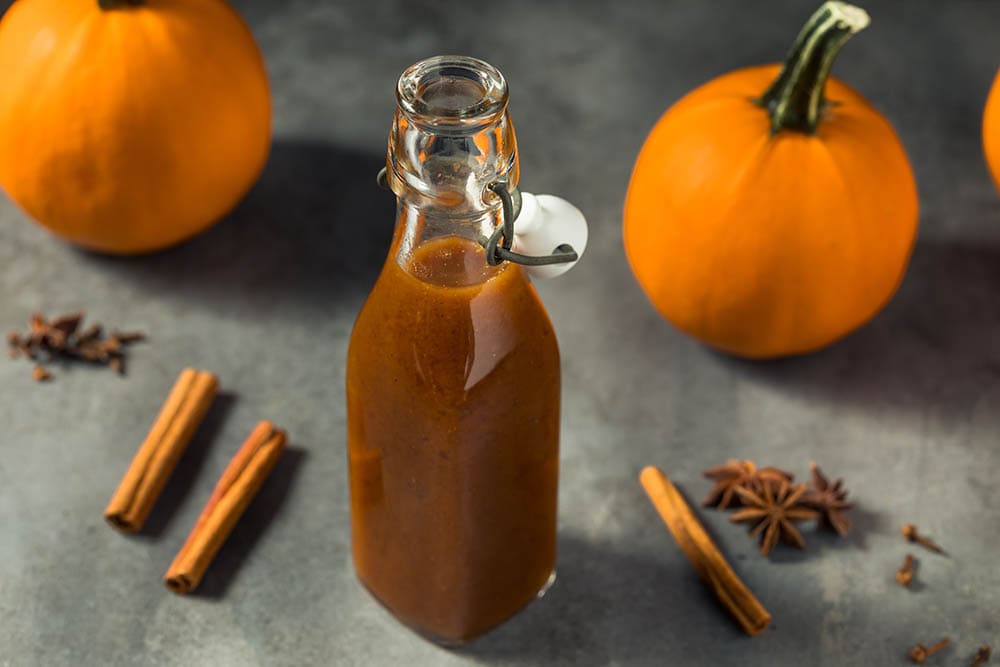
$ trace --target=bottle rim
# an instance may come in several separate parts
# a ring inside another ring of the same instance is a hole
[[[421,60],[407,68],[399,78],[396,91],[398,105],[407,117],[415,123],[437,127],[474,128],[494,121],[505,112],[508,100],[508,87],[505,79],[499,70],[485,61],[470,56],[440,55]]]

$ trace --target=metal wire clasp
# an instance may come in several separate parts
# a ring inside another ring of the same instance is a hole
[[[485,249],[487,263],[492,266],[498,265],[503,261],[508,261],[528,266],[542,266],[576,261],[578,257],[576,250],[569,244],[562,244],[556,247],[551,255],[531,256],[521,254],[511,250],[514,236],[514,223],[516,218],[512,196],[506,184],[502,182],[494,182],[487,187],[501,199],[502,207],[502,223],[489,238],[480,236],[479,242]]]
[[[542,266],[576,261],[579,257],[577,251],[569,244],[562,244],[556,247],[551,255],[537,256],[523,255],[512,250],[514,235],[514,223],[517,216],[514,211],[513,198],[505,183],[497,181],[489,185],[488,189],[500,198],[502,205],[502,223],[490,237],[483,236],[478,240],[485,250],[487,263],[492,266],[499,265],[504,260],[528,266]],[[377,174],[376,181],[382,189],[389,189],[386,168],[382,168]]]

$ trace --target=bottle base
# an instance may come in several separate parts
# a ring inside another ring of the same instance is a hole
[[[372,598],[406,628],[428,641],[447,649],[458,649],[471,643],[505,623],[520,613],[533,602],[543,597],[555,583],[557,577],[556,570],[553,569],[542,585],[531,598],[522,605],[495,623],[467,637],[448,637],[439,635],[429,631],[398,616],[393,610],[364,580],[360,575],[357,577],[359,582]]]

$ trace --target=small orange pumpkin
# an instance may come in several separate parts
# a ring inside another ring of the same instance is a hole
[[[866,12],[843,2],[825,2],[804,27],[784,64],[745,68],[712,80],[679,100],[656,124],[638,155],[624,207],[624,243],[633,272],[658,311],[681,330],[715,348],[747,358],[771,358],[813,351],[835,341],[869,320],[889,301],[903,277],[915,239],[918,214],[916,185],[907,157],[892,127],[861,95],[828,74],[836,54],[849,37],[869,23]]]
[[[234,207],[258,177],[270,147],[270,97],[263,61],[249,29],[224,0],[19,0],[9,8],[0,25],[0,183],[12,199],[49,230],[77,244],[102,252],[128,254],[159,250],[201,232]]]
[[[1000,71],[998,71],[985,106],[983,122],[983,144],[987,163],[997,187],[1000,188]]]

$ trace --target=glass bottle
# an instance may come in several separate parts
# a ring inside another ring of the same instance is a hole
[[[503,206],[491,187],[499,182],[515,193],[519,173],[515,135],[507,110],[507,85],[498,69],[473,58],[444,56],[421,61],[404,72],[397,85],[397,108],[388,146],[387,183],[398,199],[397,225],[386,263],[356,322],[350,342],[347,370],[348,444],[354,564],[360,581],[400,621],[437,642],[462,644],[506,620],[545,590],[554,577],[560,407],[560,362],[555,332],[523,266],[507,261],[489,263],[482,243],[501,225]]]

